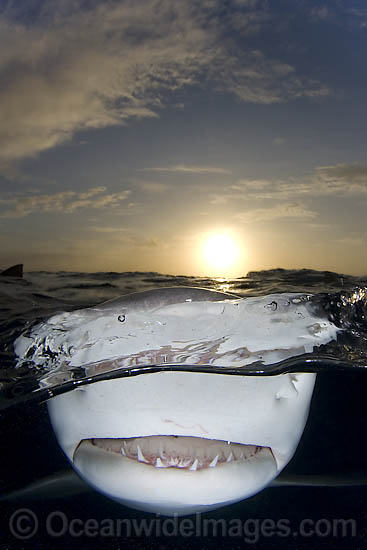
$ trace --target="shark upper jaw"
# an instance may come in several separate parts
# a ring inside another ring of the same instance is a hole
[[[253,495],[266,485],[276,476],[278,469],[277,463],[270,448],[261,446],[241,444],[198,437],[180,436],[158,436],[131,438],[94,438],[81,441],[74,453],[73,464],[79,474],[98,490],[121,503],[140,510],[170,515],[174,514],[183,515],[220,507]]]

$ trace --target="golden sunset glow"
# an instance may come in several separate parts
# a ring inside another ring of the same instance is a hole
[[[239,247],[234,237],[229,233],[218,233],[220,232],[210,234],[204,237],[202,244],[202,249],[201,259],[204,264],[208,274],[215,275],[228,274],[228,272],[234,269],[239,258]]]

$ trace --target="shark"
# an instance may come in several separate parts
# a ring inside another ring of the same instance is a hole
[[[76,473],[93,488],[121,504],[140,510],[167,515],[184,515],[219,508],[250,497],[272,483],[294,455],[307,421],[316,375],[310,372],[290,373],[271,376],[230,376],[224,369],[239,369],[260,361],[265,367],[288,358],[312,352],[315,348],[336,339],[339,329],[320,308],[315,307],[309,295],[294,293],[241,298],[231,294],[201,288],[171,287],[130,294],[93,307],[57,314],[37,325],[16,340],[14,348],[20,363],[31,360],[36,366],[48,369],[58,376],[84,367],[89,383],[47,400],[48,412],[58,441]],[[99,373],[158,364],[174,366],[170,371],[146,372],[143,376],[131,376],[93,381]],[[212,367],[204,372],[174,370],[185,365]]]

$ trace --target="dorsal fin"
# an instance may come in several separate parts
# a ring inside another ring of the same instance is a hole
[[[0,273],[0,276],[13,277],[23,278],[23,264],[16,264],[6,269]]]

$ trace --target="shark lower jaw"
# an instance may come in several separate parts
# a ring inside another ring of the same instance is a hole
[[[148,436],[132,438],[86,439],[81,441],[74,453],[73,464],[80,475],[97,490],[125,505],[141,510],[168,515],[183,515],[218,508],[249,497],[263,489],[278,473],[277,463],[270,448],[187,436]]]

